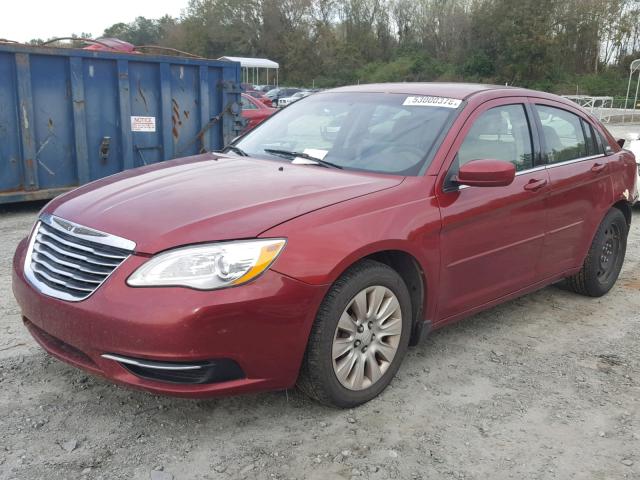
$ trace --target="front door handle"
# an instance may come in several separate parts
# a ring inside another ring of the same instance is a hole
[[[547,180],[543,179],[531,179],[526,185],[525,183],[524,189],[528,191],[536,191],[542,188],[547,184]]]
[[[596,173],[598,173],[602,171],[606,168],[606,163],[596,163],[592,166],[591,171],[591,172]]]

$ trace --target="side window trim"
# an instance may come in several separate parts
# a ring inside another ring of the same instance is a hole
[[[594,155],[594,145],[593,138],[591,134],[587,135],[587,129],[589,128],[584,119],[580,118],[581,127],[585,141],[586,155]]]
[[[591,125],[593,130],[595,134],[595,138],[601,153],[605,156],[612,155],[614,153],[611,148],[607,140],[604,136],[600,131],[600,130]]]
[[[533,168],[523,171],[530,171],[535,170],[542,166],[546,165],[546,159],[543,153],[543,147],[541,135],[541,125],[539,125],[539,118],[533,108],[533,104],[529,101],[524,104],[527,119],[529,124],[533,150]]]

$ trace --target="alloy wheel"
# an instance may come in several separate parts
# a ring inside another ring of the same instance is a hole
[[[332,356],[334,372],[341,385],[350,390],[363,390],[375,384],[389,368],[398,349],[402,332],[402,311],[396,295],[388,288],[381,286],[371,286],[360,291],[348,304],[341,316],[335,331],[332,349]]]

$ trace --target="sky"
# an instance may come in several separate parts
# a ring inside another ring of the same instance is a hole
[[[129,23],[137,17],[158,18],[166,14],[177,17],[187,5],[188,0],[108,0],[104,2],[69,0],[0,0],[1,7],[0,22],[0,38],[23,42],[36,38],[44,39],[68,36],[72,34],[91,33],[94,38],[99,37],[107,27],[120,22]]]

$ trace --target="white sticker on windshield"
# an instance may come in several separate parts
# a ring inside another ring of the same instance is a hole
[[[454,109],[459,107],[462,101],[463,100],[457,99],[444,97],[430,96],[408,96],[403,103],[404,106],[415,106],[438,107],[452,108]]]
[[[307,148],[303,150],[303,153],[322,160],[327,155],[328,151],[327,150],[315,149],[311,148]]]

